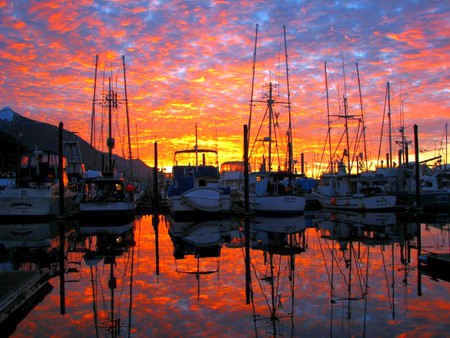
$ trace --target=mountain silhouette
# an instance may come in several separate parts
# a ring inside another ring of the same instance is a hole
[[[45,150],[58,151],[58,143],[59,127],[46,123],[40,122],[24,117],[8,107],[5,107],[0,110],[0,131],[11,136],[22,147],[31,150],[36,148]],[[71,131],[64,130],[63,136],[63,140],[78,141],[80,146],[83,161],[85,165],[86,169],[102,171],[102,161],[108,164],[108,152],[104,153],[91,147],[90,144]],[[132,159],[133,179],[143,182],[147,182],[151,179],[152,169],[139,159]],[[130,167],[129,160],[117,155],[112,155],[117,171],[129,176]]]

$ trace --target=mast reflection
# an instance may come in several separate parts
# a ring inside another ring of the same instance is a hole
[[[135,245],[134,234],[135,226],[134,221],[129,223],[109,226],[84,225],[80,224],[79,233],[85,245],[83,260],[90,270],[92,293],[92,303],[94,314],[94,321],[96,336],[103,335],[111,337],[123,336],[123,328],[127,329],[127,335],[131,336],[132,320],[132,300],[134,260],[134,249]]]
[[[253,309],[253,317],[255,334],[258,338],[258,332],[262,329],[259,323],[265,321],[265,334],[271,337],[284,336],[283,318],[290,318],[290,337],[294,336],[294,326],[296,273],[296,256],[305,251],[307,247],[305,233],[307,223],[304,215],[297,217],[284,217],[276,218],[260,217],[250,220],[250,224],[251,266],[254,278],[251,282],[251,301]],[[268,311],[268,315],[262,315],[265,307]]]

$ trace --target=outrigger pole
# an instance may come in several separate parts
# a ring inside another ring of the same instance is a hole
[[[253,58],[252,80],[251,90],[250,107],[250,111],[248,125],[248,132],[247,136],[248,140],[247,141],[249,145],[250,139],[251,121],[252,117],[253,103],[254,87],[255,77],[256,57],[257,44],[258,32],[258,24],[256,24],[255,36],[255,40]]]

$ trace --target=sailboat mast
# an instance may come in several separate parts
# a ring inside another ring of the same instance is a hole
[[[287,45],[286,32],[286,28],[287,27],[283,26],[284,38],[285,56],[286,78],[287,89],[288,101],[287,103],[288,107],[289,122],[288,123],[288,172],[293,174],[293,151],[292,118],[290,91],[289,72],[288,60]]]
[[[389,134],[389,164],[388,162],[389,167],[392,167],[392,131],[391,112],[391,108],[390,87],[390,83],[388,80],[387,85],[388,105],[388,114]]]
[[[95,115],[96,95],[97,76],[98,64],[98,55],[96,55],[95,68],[94,87],[92,105],[91,124],[91,128],[90,143],[91,147],[95,148]]]
[[[129,163],[130,167],[130,178],[134,177],[133,176],[132,161],[131,138],[130,135],[129,114],[128,100],[127,93],[126,77],[125,62],[125,57],[124,55],[122,56],[123,68],[124,86],[125,96],[126,116],[127,126],[128,146]]]

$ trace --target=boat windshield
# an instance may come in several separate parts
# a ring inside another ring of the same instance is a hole
[[[232,161],[234,162],[225,162],[221,165],[220,172],[230,172],[235,171],[244,172],[245,166],[244,162],[236,161]],[[248,168],[249,166],[249,172],[251,172],[251,167],[249,163]]]

